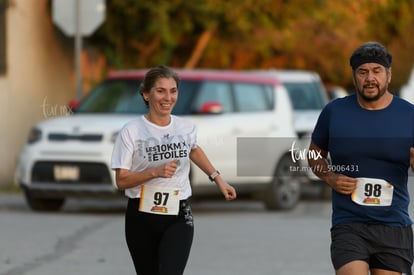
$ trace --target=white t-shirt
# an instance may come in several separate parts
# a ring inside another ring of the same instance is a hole
[[[120,168],[129,170],[133,172],[139,172],[151,167],[155,167],[174,160],[179,160],[175,175],[171,178],[165,178],[159,177],[150,180],[144,184],[179,188],[179,199],[188,199],[191,195],[191,188],[189,180],[190,162],[189,154],[191,150],[197,147],[196,128],[192,122],[186,119],[172,115],[170,124],[166,126],[159,126],[149,122],[143,115],[127,123],[119,133],[115,142],[112,157],[112,169]],[[125,195],[130,198],[140,198],[141,185],[131,188],[125,189]]]

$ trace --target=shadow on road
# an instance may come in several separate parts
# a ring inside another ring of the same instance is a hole
[[[239,197],[237,200],[228,202],[219,194],[215,196],[211,197],[195,197],[191,199],[192,208],[194,213],[208,213],[255,212],[267,212],[265,206],[260,200],[247,197]],[[123,215],[127,202],[125,197],[121,196],[112,198],[81,198],[83,199],[68,198],[64,204],[62,211],[53,213],[70,214],[90,214],[94,215],[117,214]],[[12,192],[0,192],[0,211],[5,212],[32,212],[25,200],[23,193],[18,191]],[[304,202],[317,202],[321,200],[317,189],[313,188],[304,189],[299,207]],[[294,209],[283,212],[297,211]]]

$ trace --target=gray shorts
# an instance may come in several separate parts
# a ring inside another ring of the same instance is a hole
[[[405,273],[411,275],[411,267],[413,263],[413,232],[411,226],[403,227],[394,227],[375,224],[351,223],[337,225],[331,229],[331,259],[335,270],[350,262],[357,260],[361,260],[367,262],[370,268],[375,268]]]

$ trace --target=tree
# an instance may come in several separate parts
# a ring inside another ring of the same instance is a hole
[[[402,85],[407,78],[414,59],[414,41],[407,35],[413,28],[413,5],[410,0],[393,1],[389,0],[332,1],[324,0],[307,1],[306,5],[300,0],[191,0],[147,1],[125,0],[109,0],[107,4],[107,20],[97,33],[87,40],[88,44],[99,49],[107,60],[110,68],[145,68],[160,64],[164,64],[174,67],[197,68],[245,69],[274,68],[308,69],[318,71],[325,82],[352,88],[351,70],[347,61],[353,49],[365,41],[376,40],[395,51],[393,84],[396,88]]]
[[[401,85],[407,82],[409,76],[414,64],[414,41],[410,34],[414,27],[414,3],[410,0],[401,0],[399,1],[385,1],[370,13],[367,19],[369,28],[367,32],[376,39],[383,42],[390,50],[393,54],[393,63],[392,68],[393,72],[392,77],[391,88],[397,92]]]

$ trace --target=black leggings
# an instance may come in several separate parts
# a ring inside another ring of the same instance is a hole
[[[192,243],[194,231],[193,222],[193,218],[190,206],[187,200],[180,201],[180,210],[178,216],[152,214],[138,211],[139,199],[129,199],[125,219],[125,228],[126,240],[134,265],[137,275],[182,275],[184,271],[189,255]]]

